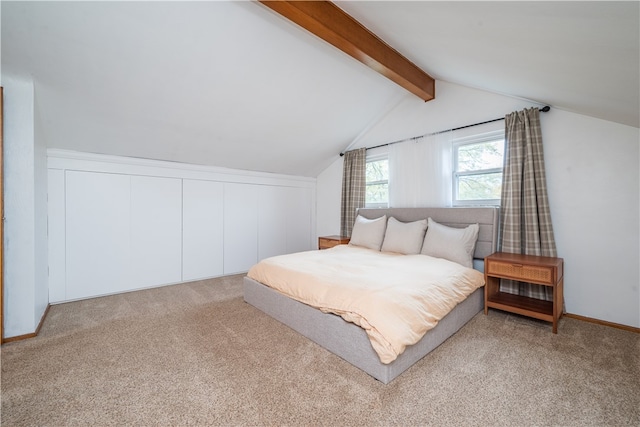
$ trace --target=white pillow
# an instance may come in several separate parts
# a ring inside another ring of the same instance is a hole
[[[349,244],[352,245],[360,246],[380,251],[386,228],[387,219],[386,215],[376,219],[367,219],[359,215],[358,215],[355,221]]]
[[[472,224],[465,228],[455,228],[446,226],[438,223],[430,218],[428,218],[428,227],[421,252],[423,254],[435,257],[442,258],[458,263],[469,268],[473,268],[473,255],[478,235],[479,228],[479,224]]]
[[[390,216],[388,220],[384,239],[381,250],[385,252],[395,252],[403,254],[419,254],[424,240],[427,223],[426,219],[408,223],[401,222]]]

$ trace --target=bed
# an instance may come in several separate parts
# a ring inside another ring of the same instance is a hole
[[[244,280],[244,300],[265,313],[288,326],[382,382],[387,384],[455,333],[479,312],[484,308],[483,286],[478,288],[460,302],[417,342],[408,346],[391,363],[382,363],[380,354],[375,350],[369,335],[364,329],[354,323],[348,322],[338,315],[324,312],[289,297],[247,276]],[[385,216],[406,223],[422,220],[430,218],[440,224],[461,229],[473,224],[478,224],[477,240],[473,249],[472,267],[482,273],[484,257],[494,252],[496,248],[498,228],[498,209],[487,207],[473,207],[471,208],[416,208],[360,209],[357,215],[371,220]]]

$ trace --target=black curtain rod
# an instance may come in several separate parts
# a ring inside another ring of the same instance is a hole
[[[500,121],[506,119],[504,117],[495,119],[477,123],[463,126],[451,129],[422,135],[408,138],[379,145],[372,147],[366,147],[367,150],[386,146],[398,143],[412,141],[423,138],[425,137],[458,130],[490,123]],[[545,106],[539,109],[540,112],[546,112],[550,111],[550,106]],[[340,152],[340,157],[344,156],[345,152]]]

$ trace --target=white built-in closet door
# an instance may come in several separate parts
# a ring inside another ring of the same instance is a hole
[[[66,267],[65,263],[66,259],[65,246],[66,237],[65,226],[65,171],[58,169],[48,169],[48,214],[47,223],[48,245],[49,287],[49,303],[63,302],[66,298]]]
[[[88,172],[66,171],[66,284],[65,299],[70,300],[120,292],[181,281],[181,180],[176,179]]]
[[[223,183],[210,181],[189,180],[185,179],[183,183],[183,280],[186,281],[223,275],[224,248],[223,243],[223,202]]]
[[[124,291],[131,286],[129,269],[130,251],[130,176],[114,174],[72,171],[66,171],[66,282],[65,299],[69,300]]]
[[[224,274],[234,274],[248,271],[257,261],[258,253],[258,185],[237,183],[224,183]]]
[[[311,237],[312,212],[311,207],[311,190],[307,188],[276,186],[262,186],[259,192],[259,205],[258,209],[259,215],[259,227],[258,256],[260,260],[269,257],[289,253],[312,250]]]
[[[262,186],[259,190],[258,213],[259,211],[258,234],[259,238],[258,243],[258,259],[261,260],[272,256],[281,255],[287,253],[287,187],[266,186]]]
[[[286,187],[287,199],[287,211],[285,215],[287,224],[287,252],[290,253],[310,250],[316,248],[312,243],[312,198],[311,189],[305,188]]]
[[[181,179],[138,176],[131,176],[131,271],[132,289],[180,282],[182,265],[182,184]]]

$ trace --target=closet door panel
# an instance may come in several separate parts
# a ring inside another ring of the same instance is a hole
[[[258,190],[259,186],[250,184],[232,183],[224,183],[224,274],[233,274],[246,272],[257,262],[258,252]]]
[[[258,229],[258,260],[287,253],[287,187],[265,186],[261,186],[260,191],[258,205],[259,218]]]
[[[191,180],[184,179],[183,184],[183,280],[187,281],[224,275],[224,254],[223,235],[224,231],[223,204],[224,185],[220,182]]]
[[[131,176],[131,271],[132,289],[147,287],[180,282],[182,275],[182,185],[181,179],[138,176]]]
[[[66,214],[66,300],[82,298],[119,292],[129,289],[130,285],[129,272],[130,247],[129,243],[130,231],[130,177],[126,175],[72,171],[66,171],[66,198],[65,202]]]
[[[287,253],[306,251],[314,249],[312,242],[312,199],[311,190],[306,188],[296,188],[290,187],[285,189],[287,190],[287,212],[285,213],[287,226]]]
[[[48,280],[49,292],[49,303],[61,302],[66,299],[65,241],[65,170],[48,169],[48,203],[47,207],[48,211],[47,225],[48,243],[48,258],[49,276]]]

